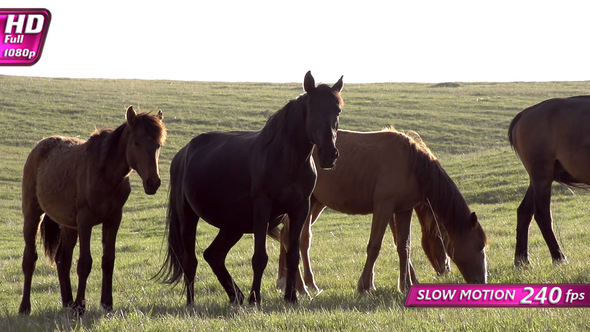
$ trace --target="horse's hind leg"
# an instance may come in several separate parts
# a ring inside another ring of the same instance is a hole
[[[393,208],[387,208],[383,203],[381,206],[377,206],[374,210],[372,221],[372,225],[370,234],[370,238],[367,247],[367,258],[362,272],[357,284],[357,290],[360,294],[367,293],[375,289],[374,282],[374,266],[380,251],[384,235],[389,221],[393,214]]]
[[[530,265],[528,254],[528,239],[530,223],[531,223],[535,208],[535,197],[533,185],[531,184],[528,188],[526,193],[522,201],[517,210],[517,218],[516,241],[515,255],[514,262],[515,266]]]
[[[32,279],[33,274],[35,269],[35,265],[38,258],[36,247],[36,241],[39,224],[41,221],[41,216],[43,212],[36,201],[35,197],[23,191],[23,211],[24,219],[23,234],[25,243],[25,247],[23,255],[22,268],[24,276],[24,283],[21,303],[19,307],[19,314],[30,315],[31,307],[30,298]]]
[[[316,284],[314,275],[311,268],[310,251],[312,235],[311,227],[315,222],[325,207],[313,196],[311,196],[310,201],[311,201],[310,210],[301,232],[300,243],[300,248],[303,268],[304,272],[302,277],[300,272],[298,274],[296,282],[297,291],[301,294],[307,294],[306,287],[318,291],[319,289]],[[285,289],[286,285],[287,273],[286,254],[288,247],[288,239],[289,227],[287,222],[284,226],[281,232],[281,240],[279,262],[279,275],[277,280],[276,287],[280,289]]]
[[[312,196],[309,216],[307,217],[301,233],[301,240],[300,247],[303,269],[303,279],[307,287],[316,291],[320,290],[315,282],[315,278],[311,268],[311,262],[309,254],[311,246],[312,234],[311,226],[315,223],[319,216],[325,208],[325,206]]]
[[[72,308],[74,303],[72,293],[72,288],[71,284],[70,273],[72,262],[72,254],[77,241],[77,230],[65,227],[62,227],[60,243],[57,250],[56,257],[56,263],[62,301],[62,306]]]
[[[553,223],[550,209],[551,191],[551,181],[534,184],[535,196],[535,209],[534,211],[535,219],[548,246],[554,263],[565,262],[566,258],[561,249],[558,243],[553,230]]]
[[[225,266],[225,260],[229,251],[238,241],[242,237],[242,233],[224,229],[221,229],[211,244],[203,253],[204,258],[208,263],[216,276],[228,295],[231,303],[242,305],[245,296],[236,284]]]
[[[288,248],[289,220],[289,218],[285,217],[283,226],[280,232],[279,240],[280,244],[278,268],[278,275],[276,283],[276,288],[280,290],[285,291],[286,286],[287,272],[287,260],[286,255]],[[304,280],[300,270],[297,274],[296,287],[297,291],[301,294],[308,294]],[[305,225],[302,231],[301,237],[308,236],[305,234]]]
[[[92,226],[84,225],[79,213],[78,218],[78,224],[79,246],[80,251],[77,269],[78,279],[78,286],[76,298],[73,307],[74,312],[79,315],[83,315],[85,311],[86,300],[85,296],[88,277],[91,271],[93,260],[91,254],[91,248],[90,243],[92,232]]]
[[[198,216],[192,214],[192,210],[188,208],[184,210],[185,215],[180,218],[181,222],[181,239],[183,250],[182,249],[183,255],[181,264],[183,270],[185,286],[186,286],[187,306],[188,306],[194,303],[194,284],[198,263],[195,252],[196,242],[196,231],[198,223]]]

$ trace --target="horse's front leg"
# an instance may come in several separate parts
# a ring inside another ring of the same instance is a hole
[[[290,223],[288,237],[288,247],[286,255],[287,271],[287,276],[284,299],[286,302],[297,303],[297,295],[296,282],[299,272],[298,268],[300,257],[300,238],[302,229],[308,215],[310,206],[310,202],[309,199],[305,199],[304,201],[288,213]],[[309,296],[309,295],[305,289],[305,293]]]
[[[268,255],[266,245],[266,238],[271,210],[271,200],[265,195],[259,194],[254,201],[253,229],[254,237],[254,253],[252,258],[253,280],[251,291],[249,298],[249,303],[259,305],[261,300],[260,292],[262,276],[268,262]]]
[[[115,243],[122,216],[122,211],[118,211],[111,219],[103,223],[102,236],[103,253],[101,266],[102,270],[101,307],[109,312],[113,310],[112,284],[115,256]]]
[[[362,272],[357,284],[357,291],[361,294],[366,294],[375,289],[374,280],[374,266],[379,254],[386,229],[390,219],[392,218],[394,209],[387,204],[377,204],[376,202],[373,214],[370,236],[366,251],[367,255],[366,261]]]
[[[79,280],[77,294],[72,310],[79,315],[83,315],[85,311],[85,307],[86,303],[85,296],[87,281],[89,275],[92,268],[92,263],[93,263],[91,254],[90,245],[92,226],[87,224],[78,217],[78,231],[80,250],[77,271]]]
[[[398,285],[399,290],[402,292],[406,292],[413,283],[418,283],[415,275],[412,275],[413,269],[410,258],[410,247],[411,243],[410,232],[410,223],[413,210],[407,210],[409,211],[396,212],[395,217],[395,225],[397,236],[397,248],[400,264],[400,275]]]
[[[425,203],[419,203],[414,209],[420,223],[422,234],[421,244],[423,249],[433,268],[439,276],[449,273],[451,270],[450,257],[448,257],[445,246],[448,236],[445,229],[438,225],[437,221],[429,206]],[[395,235],[394,227],[391,228]]]

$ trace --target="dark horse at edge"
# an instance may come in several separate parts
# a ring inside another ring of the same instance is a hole
[[[590,96],[577,96],[577,97],[549,99],[526,109],[517,114],[509,125],[508,139],[529,174],[529,186],[517,212],[516,248],[514,262],[516,266],[530,265],[528,250],[528,234],[533,215],[548,247],[554,263],[568,262],[555,236],[550,208],[552,183],[555,181],[566,186],[588,189],[590,184]]]
[[[298,271],[300,233],[310,208],[310,197],[316,181],[316,171],[311,156],[314,145],[318,146],[319,167],[330,168],[335,164],[338,154],[335,144],[339,117],[343,104],[340,94],[343,85],[342,78],[332,87],[322,84],[317,86],[309,71],[305,76],[303,86],[306,93],[291,101],[269,118],[265,126],[259,131],[208,132],[194,138],[176,154],[171,163],[170,188],[167,218],[167,255],[158,276],[166,283],[177,283],[184,276],[188,306],[194,302],[194,283],[197,265],[195,246],[197,224],[200,217],[220,230],[218,234],[203,255],[227,293],[231,303],[243,304],[244,296],[225,266],[225,259],[229,251],[245,233],[254,233],[254,250],[252,265],[254,274],[249,303],[258,305],[261,299],[260,294],[261,280],[268,261],[266,242],[267,232],[275,228],[287,214],[291,222],[287,260],[288,272],[284,299],[288,302],[297,302],[295,282]]]

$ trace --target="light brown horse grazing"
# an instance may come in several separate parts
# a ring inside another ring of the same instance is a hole
[[[432,229],[436,227],[432,221],[435,214],[442,231],[447,233],[446,251],[458,267],[466,281],[470,283],[486,283],[487,271],[485,249],[487,238],[475,214],[470,211],[463,197],[454,183],[444,170],[437,159],[424,144],[391,129],[368,133],[339,130],[336,142],[340,157],[334,168],[329,171],[318,169],[318,178],[311,200],[310,214],[302,232],[301,247],[305,271],[305,282],[309,287],[316,288],[309,264],[308,252],[311,235],[311,226],[326,206],[347,214],[373,214],[373,219],[365,266],[357,285],[357,290],[362,293],[375,289],[373,268],[381,247],[382,240],[388,223],[392,229],[400,261],[400,276],[397,288],[404,292],[417,281],[410,259],[410,225],[413,208],[423,224],[423,246],[432,264],[439,273],[444,271],[448,265],[440,240]]]
[[[428,259],[435,271],[439,276],[449,273],[451,269],[450,259],[447,254],[445,244],[448,240],[448,236],[446,230],[438,225],[436,218],[433,214],[429,204],[422,202],[415,206],[414,209],[420,223],[422,235],[421,242],[422,247]],[[312,205],[313,209],[307,219],[301,234],[301,253],[304,273],[297,282],[297,290],[303,294],[307,294],[309,290],[320,291],[315,281],[315,277],[311,269],[311,260],[309,255],[312,235],[311,228],[311,224],[315,222],[326,206],[320,203],[312,196]],[[287,245],[282,241],[279,262],[279,273],[276,285],[277,289],[285,289],[285,275],[286,269],[284,256]],[[397,245],[394,220],[392,216],[388,223],[393,234],[395,244]],[[278,240],[284,235],[274,229],[268,235]],[[411,263],[409,269],[412,280],[417,280],[415,276],[415,272]],[[374,273],[372,270],[370,280],[374,281]],[[365,293],[368,291],[359,289],[359,292]],[[372,283],[370,289],[375,289],[374,284]]]
[[[553,231],[550,207],[552,182],[556,181],[567,186],[584,187],[590,184],[590,95],[560,99],[550,99],[530,107],[517,114],[510,124],[508,132],[509,141],[517,153],[529,175],[529,186],[523,199],[517,210],[517,222],[515,260],[515,265],[529,265],[528,244],[528,232],[533,215],[548,246],[554,262],[565,262],[566,258],[559,245]]]
[[[90,251],[91,228],[102,223],[102,241],[103,245],[101,306],[106,310],[112,310],[112,279],[115,255],[115,241],[122,215],[122,208],[131,190],[129,176],[132,170],[136,170],[142,179],[145,193],[151,195],[155,194],[160,185],[158,162],[160,148],[167,138],[161,110],[155,115],[143,113],[137,114],[130,106],[126,112],[126,122],[114,130],[106,129],[96,132],[86,141],[70,137],[54,136],[41,140],[30,153],[24,166],[22,189],[22,209],[24,217],[23,229],[25,244],[22,266],[24,277],[23,297],[18,312],[22,314],[29,314],[31,310],[30,295],[32,278],[37,258],[36,243],[37,232],[40,227],[46,254],[51,261],[56,263],[63,306],[72,308],[74,312],[81,315],[85,310],[85,294],[87,279],[92,266],[92,259]],[[77,269],[79,280],[76,301],[72,297],[70,274],[72,255],[78,236],[80,244],[80,256]]]

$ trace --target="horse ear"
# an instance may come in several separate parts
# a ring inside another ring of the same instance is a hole
[[[163,120],[163,113],[161,109],[159,110],[158,111],[158,112],[156,116],[159,120]]]
[[[303,85],[304,89],[307,93],[311,93],[315,88],[315,81],[311,73],[311,71],[308,71],[305,76]]]
[[[475,212],[472,212],[469,217],[469,221],[472,228],[475,228],[478,224],[478,220],[477,216]]]
[[[136,122],[137,117],[137,113],[134,111],[133,106],[129,106],[126,112],[126,117],[127,123],[131,126],[133,126]]]
[[[335,91],[340,92],[342,90],[343,84],[343,76],[341,76],[341,78],[333,85],[332,89]]]

